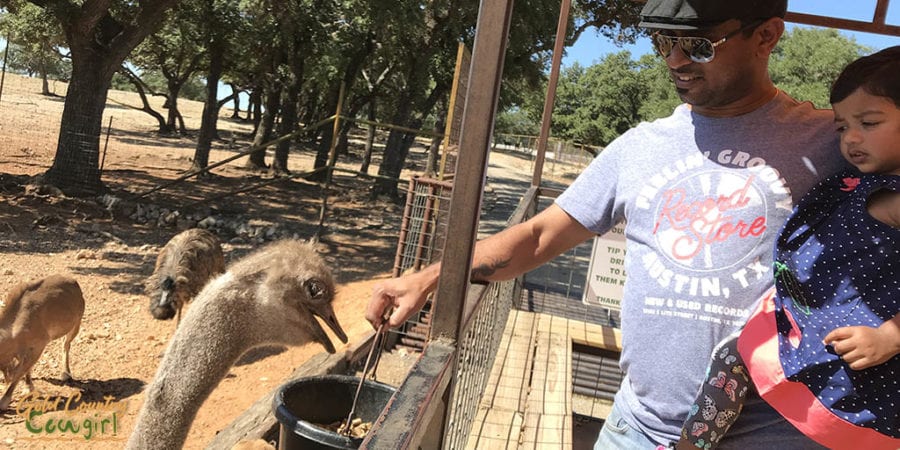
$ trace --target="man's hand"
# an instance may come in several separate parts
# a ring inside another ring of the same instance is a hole
[[[428,295],[435,287],[438,273],[437,266],[431,266],[419,272],[384,281],[373,288],[373,295],[367,306],[365,317],[376,330],[385,319],[385,314],[393,307],[393,312],[388,319],[387,324],[390,328],[398,327],[403,323],[414,313],[422,308],[426,301]]]
[[[854,370],[861,370],[882,364],[897,354],[896,342],[892,342],[896,337],[886,330],[865,326],[849,326],[835,329],[825,336],[824,343],[832,346],[837,354]]]

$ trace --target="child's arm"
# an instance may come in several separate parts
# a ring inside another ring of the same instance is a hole
[[[854,370],[861,370],[881,364],[900,353],[900,312],[891,319],[886,321],[877,328],[862,326],[841,327],[830,332],[824,339],[824,343],[832,346],[837,354]]]
[[[713,450],[737,418],[744,404],[751,382],[747,370],[737,349],[739,330],[720,342],[713,351],[707,375],[703,380],[696,401],[683,425],[681,439],[673,446],[660,448],[674,448],[678,450]]]

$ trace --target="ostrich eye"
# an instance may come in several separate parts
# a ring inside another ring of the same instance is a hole
[[[312,279],[305,282],[305,287],[310,298],[317,299],[322,298],[325,294],[327,290],[325,284],[320,280],[316,279]]]

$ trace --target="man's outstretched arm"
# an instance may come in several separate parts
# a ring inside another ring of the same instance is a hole
[[[591,237],[593,233],[554,204],[529,220],[516,225],[476,243],[471,273],[473,281],[498,281],[511,279],[536,267]],[[376,286],[366,311],[366,319],[377,329],[380,325],[385,311],[393,307],[393,312],[388,321],[388,326],[397,327],[424,305],[428,294],[435,290],[440,272],[440,263],[436,263],[418,272],[385,281]]]

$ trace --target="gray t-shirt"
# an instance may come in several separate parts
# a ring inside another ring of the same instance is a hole
[[[670,117],[636,126],[611,143],[555,202],[590,231],[601,234],[625,219],[627,277],[622,300],[622,353],[620,363],[626,376],[615,400],[626,421],[660,442],[675,441],[702,379],[714,344],[743,325],[759,299],[773,284],[772,263],[774,240],[796,202],[819,180],[843,166],[831,112],[798,102],[780,91],[776,98],[749,114],[728,118],[712,118],[693,113],[687,105],[678,106]],[[750,400],[728,437],[739,436],[781,419],[757,397]]]

